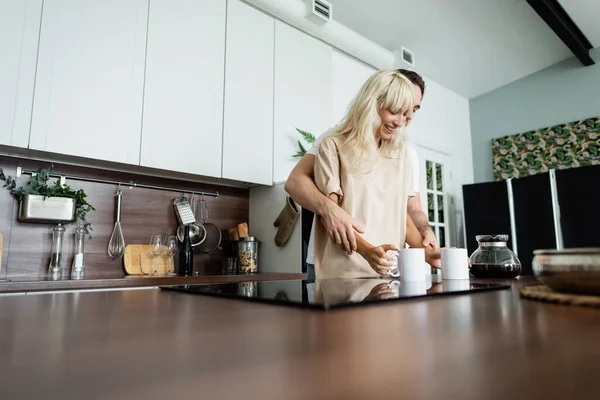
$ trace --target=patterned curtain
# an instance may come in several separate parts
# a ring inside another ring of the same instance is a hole
[[[492,140],[492,148],[494,179],[498,181],[510,178],[518,178],[545,172],[551,169],[562,169],[593,165],[600,165],[600,117],[598,117],[545,128],[495,139]]]

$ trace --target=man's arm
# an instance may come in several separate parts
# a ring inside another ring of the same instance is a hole
[[[432,228],[429,224],[428,221],[427,215],[422,211],[420,198],[420,194],[416,192],[416,196],[412,197],[408,200],[408,205],[407,207],[408,213],[416,226],[418,230],[423,237],[423,246],[428,247],[438,248],[439,246],[436,238]]]
[[[319,191],[314,182],[314,168],[316,156],[309,154],[305,154],[292,171],[285,185],[285,189],[292,199],[303,207],[319,215],[329,235],[337,244],[342,245],[345,250],[348,254],[352,254],[357,248],[354,231],[363,232],[362,228],[357,225],[349,214],[344,210]]]

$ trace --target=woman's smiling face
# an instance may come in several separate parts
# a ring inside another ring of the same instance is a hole
[[[395,113],[387,109],[380,109],[378,112],[381,122],[378,128],[376,129],[375,134],[376,141],[379,141],[380,139],[387,140],[391,138],[395,134],[397,129],[406,125],[407,119],[406,113],[402,111]]]

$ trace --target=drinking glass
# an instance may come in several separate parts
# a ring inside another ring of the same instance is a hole
[[[176,275],[175,273],[174,260],[174,256],[178,250],[178,244],[179,242],[177,236],[168,236],[166,240],[166,253],[168,257],[167,272],[167,276],[172,276]]]
[[[150,252],[153,257],[153,262],[152,275],[158,276],[159,275],[157,259],[166,249],[165,242],[165,237],[162,235],[152,235],[150,239]]]

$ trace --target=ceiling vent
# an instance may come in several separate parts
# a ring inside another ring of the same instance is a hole
[[[320,24],[324,24],[332,21],[332,5],[328,2],[324,0],[306,0],[308,8],[307,18],[313,22]]]
[[[403,61],[413,67],[414,67],[415,63],[414,62],[414,56],[412,52],[407,49],[403,47],[401,47],[401,56]]]

